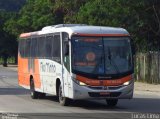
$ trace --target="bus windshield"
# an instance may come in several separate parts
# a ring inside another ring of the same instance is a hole
[[[110,75],[128,72],[128,71],[132,70],[132,64],[133,66],[132,59],[131,45],[129,37],[72,37],[72,41],[71,39],[72,45],[72,70],[79,72],[90,74],[95,74],[100,75],[98,74],[106,75]]]

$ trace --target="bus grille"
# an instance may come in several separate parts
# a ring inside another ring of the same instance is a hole
[[[108,86],[107,89],[104,89],[104,86],[88,86],[88,88],[95,90],[117,90],[123,87],[124,86]]]
[[[122,92],[113,92],[108,94],[104,94],[102,95],[101,93],[97,92],[88,92],[89,96],[92,97],[119,97],[121,93]]]

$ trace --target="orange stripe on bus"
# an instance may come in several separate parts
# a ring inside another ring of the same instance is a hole
[[[29,83],[30,80],[29,81],[30,76],[29,72],[28,71],[28,59],[22,58],[19,54],[18,56],[18,76],[19,84],[22,85],[29,86],[30,85],[30,81]]]
[[[41,88],[41,83],[40,76],[40,72],[39,67],[40,69],[39,64],[39,63],[38,59],[35,59],[34,64],[35,62],[35,66],[34,79],[35,87],[37,88]]]
[[[78,80],[88,85],[93,86],[116,86],[121,85],[126,82],[132,79],[131,75],[118,79],[111,80],[107,79],[109,80],[103,80],[95,79],[97,80],[88,78],[81,76],[77,75],[76,78]]]
[[[35,69],[34,73],[32,68],[29,72],[28,64],[29,62],[28,63],[28,58],[22,58],[19,54],[18,56],[18,81],[19,85],[24,86],[30,86],[30,76],[32,75],[34,79],[35,87],[36,88],[41,88],[41,82],[40,77],[39,66],[38,59],[34,60],[35,66],[34,64],[35,68]]]
[[[22,62],[19,52],[18,54],[18,81],[19,85],[22,85],[23,83],[24,78],[23,80],[24,77],[24,73],[22,71],[23,69]]]
[[[114,36],[112,37],[117,36],[131,36],[128,34],[88,34],[78,33],[74,33],[74,35],[85,36]]]

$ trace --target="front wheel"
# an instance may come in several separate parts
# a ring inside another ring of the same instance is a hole
[[[70,99],[65,97],[63,97],[62,92],[62,86],[60,84],[58,93],[59,101],[60,105],[65,106],[69,105],[70,101]]]
[[[113,107],[117,105],[118,101],[118,99],[106,99],[107,105],[111,107]]]

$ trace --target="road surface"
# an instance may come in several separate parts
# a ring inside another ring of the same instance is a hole
[[[134,93],[134,98],[130,100],[119,100],[118,104],[117,106],[113,108],[107,107],[106,102],[103,100],[96,100],[92,101],[88,100],[82,101],[73,101],[71,105],[66,107],[64,106],[60,106],[56,97],[54,96],[49,96],[49,95],[44,99],[40,99],[34,100],[30,98],[30,94],[28,90],[25,89],[18,86],[17,77],[17,72],[14,67],[12,68],[3,68],[1,65],[0,68],[0,118],[11,117],[26,119],[30,119],[31,118],[35,119],[52,118],[58,119],[63,118],[67,119],[78,118],[82,119],[83,118],[91,119],[92,118],[119,118],[123,117],[130,118],[136,118],[142,116],[148,116],[147,114],[153,114],[149,116],[155,116],[159,118],[160,119],[160,114],[159,115],[156,113],[160,113],[160,100],[160,96],[156,95],[145,95],[138,93],[139,94]]]

